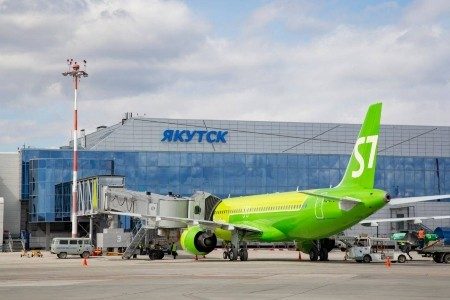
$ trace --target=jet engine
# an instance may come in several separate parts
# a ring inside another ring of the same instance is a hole
[[[183,249],[195,255],[205,255],[209,253],[214,250],[217,244],[217,239],[216,235],[212,232],[207,231],[197,226],[186,228],[183,232],[180,239],[180,243]]]

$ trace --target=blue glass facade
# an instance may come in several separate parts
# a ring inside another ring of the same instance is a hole
[[[334,186],[338,183],[347,165],[349,155],[303,154],[272,154],[177,152],[98,151],[79,151],[79,178],[97,175],[124,175],[127,189],[167,194],[169,191],[189,197],[197,190],[208,191],[220,197],[287,191],[298,188],[303,189]],[[68,221],[70,217],[70,191],[57,186],[72,179],[72,150],[46,150],[22,149],[22,199],[30,199],[30,222],[43,222]],[[450,157],[425,157],[379,156],[376,177],[376,187],[389,191],[394,197],[413,196],[450,193]]]

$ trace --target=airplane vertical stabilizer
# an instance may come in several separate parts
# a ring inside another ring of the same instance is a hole
[[[341,181],[337,187],[352,187],[373,188],[375,175],[377,156],[378,144],[378,140],[380,129],[380,121],[381,117],[382,103],[375,103],[370,106],[368,110],[364,121],[361,128],[350,159],[343,177]]]

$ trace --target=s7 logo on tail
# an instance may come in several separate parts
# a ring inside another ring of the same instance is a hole
[[[364,158],[359,151],[359,146],[362,144],[370,143],[372,145],[371,146],[367,168],[371,169],[372,168],[373,168],[376,149],[377,149],[378,135],[371,135],[373,136],[362,137],[358,138],[354,147],[354,156],[357,161],[359,165],[359,169],[355,171],[352,171],[352,178],[356,178],[360,177],[363,173],[365,168],[365,160]]]

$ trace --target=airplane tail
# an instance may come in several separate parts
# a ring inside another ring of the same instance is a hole
[[[378,143],[378,139],[380,128],[380,121],[381,117],[382,103],[376,103],[369,106],[364,122],[361,128],[350,159],[343,177],[337,187],[352,187],[373,188],[374,184],[377,155]]]

